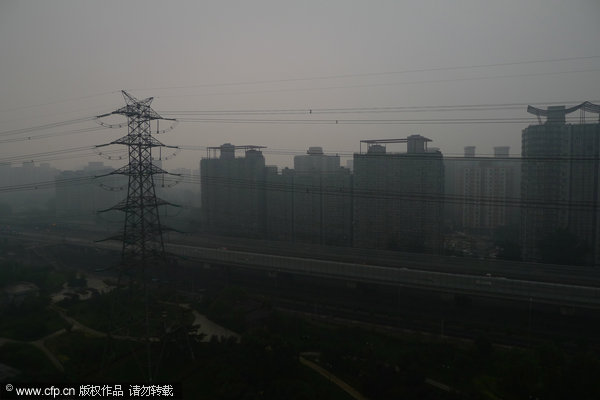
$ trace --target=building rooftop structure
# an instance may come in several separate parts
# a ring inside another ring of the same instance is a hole
[[[226,143],[220,146],[215,146],[207,147],[207,159],[217,158],[217,151],[219,151],[221,159],[235,158],[235,150],[241,150],[248,151],[252,150],[256,151],[261,149],[266,148],[266,146],[254,145],[234,145],[230,143]]]
[[[579,123],[585,123],[585,112],[588,112],[598,114],[598,122],[600,122],[600,106],[587,101],[584,102],[575,106],[567,108],[564,106],[550,106],[545,110],[529,105],[526,112],[537,116],[540,126],[542,123],[541,117],[543,116],[547,117],[546,124],[566,124],[566,115],[579,110],[581,111]]]
[[[360,154],[363,154],[362,147],[363,143],[366,144],[367,153],[386,153],[386,144],[407,143],[407,153],[419,153],[428,152],[427,145],[428,142],[432,142],[432,140],[421,135],[415,134],[416,135],[411,135],[406,138],[392,139],[378,139],[360,140]]]
[[[298,155],[294,157],[294,168],[296,172],[304,173],[309,172],[332,172],[340,170],[340,158],[338,154],[332,155],[325,155],[322,147],[316,146],[310,146],[306,155]]]

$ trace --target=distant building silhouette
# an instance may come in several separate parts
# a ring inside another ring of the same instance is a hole
[[[465,146],[464,151],[464,157],[458,157],[445,159],[446,173],[446,217],[454,229],[463,230],[489,235],[498,227],[510,225],[515,225],[519,223],[520,169],[520,160],[516,158],[509,158],[509,146],[502,146],[494,147],[494,156],[476,157],[475,146]]]
[[[266,237],[273,240],[294,241],[294,169],[284,168],[279,174],[276,166],[267,166],[266,171],[265,195],[266,201]]]
[[[14,166],[9,163],[0,163],[0,187],[8,188],[34,184],[39,184],[39,186],[35,186],[29,190],[8,191],[3,193],[0,202],[10,204],[14,212],[29,211],[33,209],[46,209],[49,201],[55,196],[55,190],[52,184],[54,178],[58,175],[59,171],[55,168],[51,167],[49,163],[41,163],[37,165],[32,161],[27,161],[18,166]]]
[[[432,140],[419,135],[412,135],[404,139],[374,140],[361,140],[361,153],[354,155],[354,213],[353,242],[355,247],[380,248],[415,251],[440,252],[442,245],[441,229],[444,189],[444,169],[442,153],[438,150],[427,150],[427,143]],[[407,143],[407,153],[388,153],[385,145],[392,143]],[[367,148],[366,153],[362,153],[363,143]]]
[[[600,122],[585,123],[585,111],[600,115],[600,106],[586,102],[574,107],[552,106],[545,110],[529,106],[528,112],[538,116],[541,124],[528,126],[522,133],[522,200],[523,204],[521,230],[523,256],[524,260],[541,260],[540,241],[559,230],[565,230],[574,236],[588,251],[586,263],[600,264],[600,166],[599,162],[600,150]],[[579,123],[570,123],[566,116],[576,111],[580,111]],[[546,117],[546,121],[542,124],[541,117]]]
[[[127,188],[127,178],[119,175],[111,175],[95,178],[95,176],[108,174],[115,170],[111,167],[105,166],[103,162],[90,162],[82,169],[72,171],[68,170],[60,172],[55,180],[56,200],[56,215],[64,219],[81,220],[95,220],[98,211],[111,207],[121,199]]]
[[[321,147],[310,147],[306,155],[299,155],[294,157],[294,170],[292,174],[293,184],[293,240],[332,245],[351,245],[351,239],[352,203],[351,194],[352,181],[349,169],[340,167],[340,155],[325,155]]]
[[[219,152],[219,157],[214,156],[201,160],[202,221],[205,229],[219,234],[259,238],[264,237],[266,225],[265,216],[265,160],[260,149],[265,147],[249,145],[237,146],[227,143],[217,147],[209,147],[209,154]],[[236,150],[244,150],[244,157],[235,156]]]

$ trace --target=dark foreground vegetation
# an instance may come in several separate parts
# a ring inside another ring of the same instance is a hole
[[[20,282],[33,283],[38,289],[16,302],[3,301],[0,323],[0,380],[7,382],[58,381],[71,382],[109,382],[146,381],[150,370],[155,381],[181,382],[185,399],[351,399],[350,395],[340,388],[340,382],[345,382],[366,398],[375,399],[596,399],[600,397],[600,349],[583,341],[575,346],[556,341],[532,341],[533,346],[525,348],[493,345],[485,333],[470,341],[444,336],[388,329],[372,325],[344,322],[298,312],[288,312],[277,308],[270,297],[235,286],[209,288],[203,295],[182,294],[164,287],[153,288],[148,295],[148,306],[141,300],[146,294],[127,287],[104,292],[90,292],[87,297],[76,295],[86,293],[86,276],[50,265],[36,266],[5,260],[0,263],[0,278],[4,288]],[[240,335],[236,337],[211,337],[196,333],[193,312],[200,313]],[[66,287],[75,294],[53,304],[49,296]],[[314,365],[326,371],[325,377]]]

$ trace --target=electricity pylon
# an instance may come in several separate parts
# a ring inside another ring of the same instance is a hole
[[[163,118],[150,107],[153,97],[139,100],[125,91],[121,91],[127,105],[112,112],[98,116],[100,118],[115,114],[127,116],[128,135],[100,147],[115,144],[126,145],[128,149],[129,160],[128,164],[110,173],[128,175],[128,185],[127,198],[105,211],[118,210],[125,212],[125,219],[122,233],[109,239],[122,240],[121,273],[125,272],[129,274],[131,279],[135,273],[134,269],[141,269],[143,273],[147,267],[165,260],[165,251],[162,233],[165,228],[161,226],[158,206],[171,204],[156,197],[154,181],[154,174],[166,174],[168,173],[152,163],[152,147],[159,147],[177,148],[177,146],[166,146],[152,136],[151,127],[151,121],[160,119],[175,121],[174,119]]]
[[[123,306],[132,314],[127,320],[131,324],[140,317],[139,310],[127,306],[131,304],[135,305],[136,298],[140,293],[143,297],[143,324],[146,330],[144,339],[147,357],[145,372],[148,382],[152,382],[158,370],[160,359],[153,360],[153,347],[151,341],[160,333],[152,331],[151,326],[156,318],[150,318],[156,310],[151,308],[147,268],[167,264],[162,233],[165,228],[161,225],[158,206],[171,204],[156,197],[154,174],[169,174],[154,164],[152,160],[152,148],[157,147],[177,148],[177,146],[166,146],[152,136],[151,122],[156,120],[156,133],[161,133],[158,129],[158,120],[175,120],[162,117],[150,107],[153,97],[139,100],[125,91],[121,91],[127,105],[112,112],[98,116],[97,119],[112,115],[124,115],[127,119],[128,132],[126,136],[99,147],[117,144],[128,146],[129,163],[108,175],[119,174],[128,176],[127,198],[105,211],[118,210],[125,212],[125,218],[122,233],[108,239],[122,240],[121,266],[119,272],[119,282],[124,272],[129,276],[130,290],[121,298]],[[109,127],[120,127],[121,125],[110,125],[100,122],[100,124]],[[135,285],[139,288],[141,283],[142,293],[134,289]]]

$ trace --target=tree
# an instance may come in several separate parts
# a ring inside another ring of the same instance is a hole
[[[541,260],[545,263],[573,265],[584,265],[589,251],[589,246],[575,235],[570,232],[566,229],[559,229],[545,236],[540,242],[538,246],[541,254]]]
[[[1,204],[0,202],[0,216],[7,216],[12,215],[12,207],[10,204],[2,202]]]
[[[519,228],[515,225],[510,225],[508,226],[501,226],[495,229],[493,237],[495,246],[498,248],[497,258],[501,259],[517,261],[521,260],[521,247],[518,242],[519,238]]]

